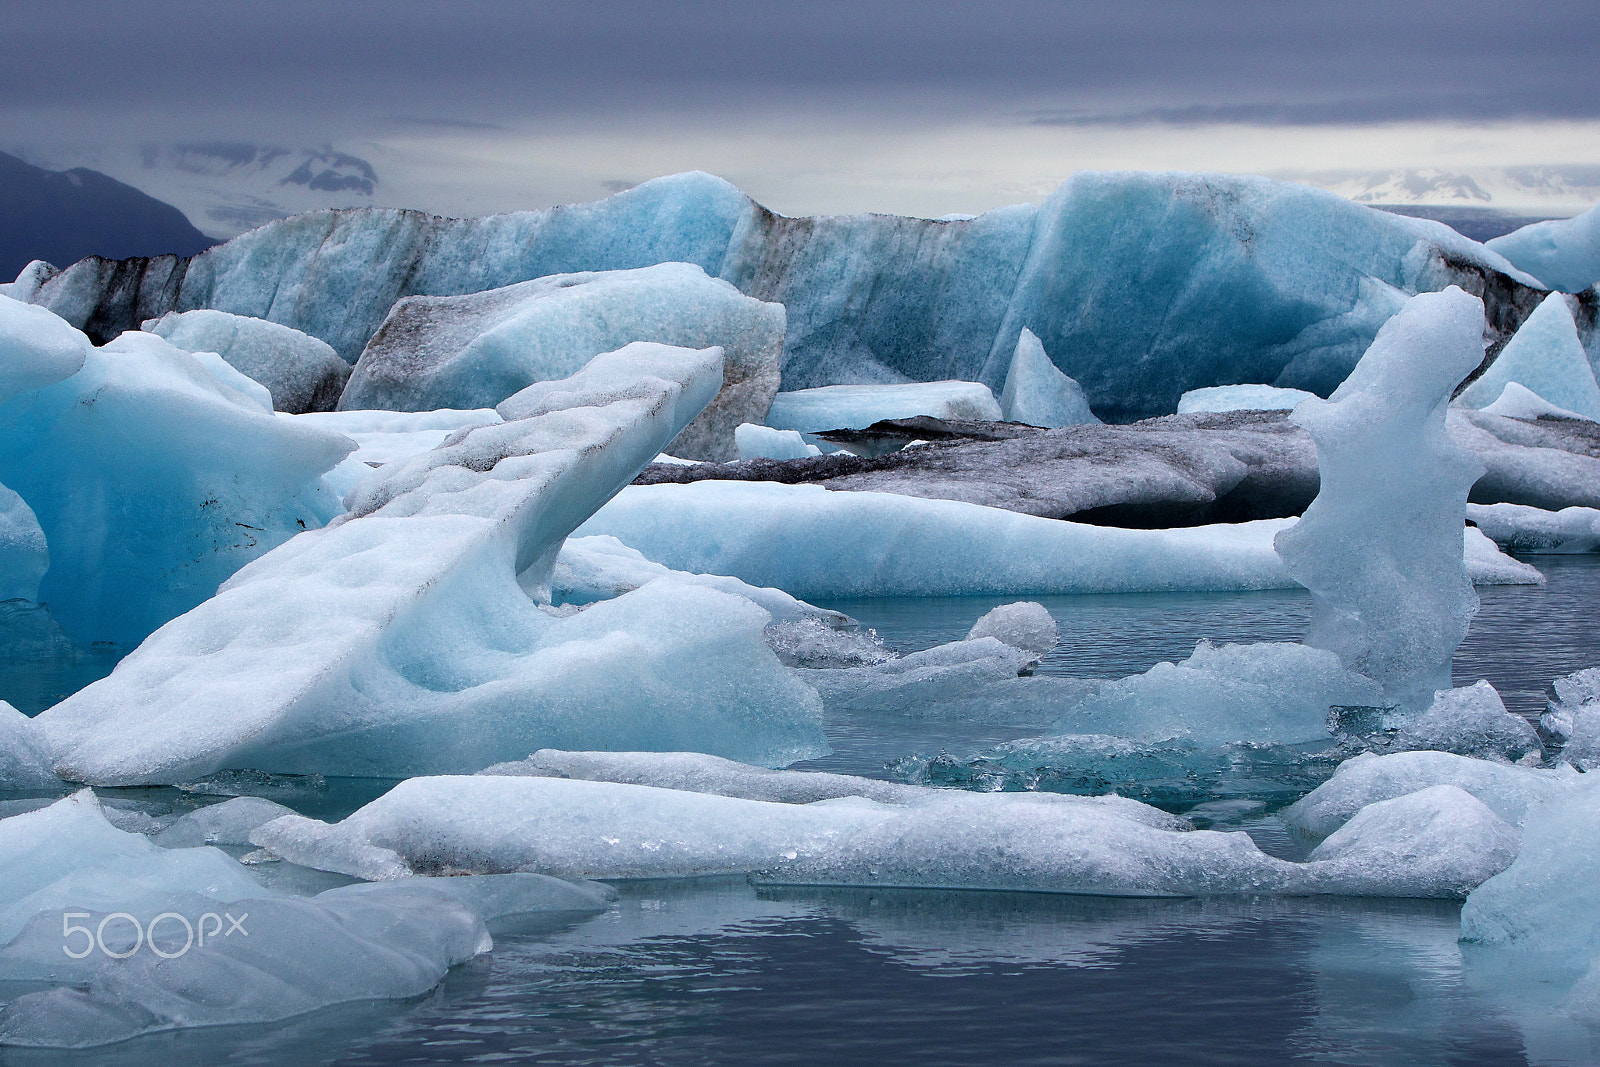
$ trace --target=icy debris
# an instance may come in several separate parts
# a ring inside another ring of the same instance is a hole
[[[878,709],[925,713],[935,706],[961,700],[987,698],[999,704],[1005,695],[996,688],[1033,669],[1042,654],[1017,648],[989,635],[937,646],[873,665],[836,669],[803,670],[801,675],[831,709],[873,710]]]
[[[1509,556],[1489,537],[1479,529],[1469,526],[1464,529],[1464,561],[1469,580],[1475,585],[1543,585],[1546,580],[1543,574],[1533,566]]]
[[[856,776],[812,771],[773,770],[697,753],[580,752],[543,749],[520,761],[497,764],[478,773],[484,775],[539,777],[620,783],[788,804],[802,804],[847,797],[858,797],[886,804],[906,804],[922,802],[943,795],[937,790]]]
[[[1446,430],[1445,415],[1452,389],[1482,360],[1483,311],[1479,299],[1453,287],[1414,297],[1383,328],[1354,371],[1327,401],[1306,401],[1296,408],[1292,420],[1310,431],[1318,450],[1322,490],[1300,521],[1275,539],[1289,572],[1312,591],[1314,610],[1307,644],[1336,652],[1346,667],[1380,682],[1387,700],[1409,707],[1424,706],[1435,690],[1448,687],[1451,657],[1465,635],[1479,603],[1462,560],[1460,531],[1468,491],[1484,469]]]
[[[1548,710],[1541,718],[1541,724],[1563,747],[1559,757],[1563,762],[1583,771],[1600,769],[1600,668],[1589,668],[1556,679],[1553,684],[1555,698],[1548,703]]]
[[[970,641],[981,637],[994,637],[1013,647],[1042,656],[1053,650],[1059,642],[1059,631],[1055,621],[1046,608],[1039,603],[1025,601],[998,606],[981,617],[968,632],[965,639]]]
[[[1486,247],[1498,254],[1548,287],[1570,293],[1577,293],[1600,281],[1600,204],[1573,218],[1534,223],[1486,242]]]
[[[1007,421],[1049,428],[1100,422],[1094,415],[1081,386],[1052,363],[1037,336],[1025,326],[1020,332],[1000,399],[1002,418]]]
[[[1582,415],[1550,403],[1531,390],[1513,380],[1507,383],[1498,398],[1480,409],[1484,413],[1510,418],[1533,420],[1548,417],[1560,419],[1585,419]]]
[[[318,527],[339,511],[339,503],[319,477],[352,450],[352,442],[338,434],[277,419],[160,337],[133,331],[98,349],[59,321],[40,330],[40,309],[0,299],[0,336],[9,337],[7,367],[53,367],[36,385],[82,359],[78,372],[0,404],[0,481],[28,502],[49,544],[50,565],[38,592],[57,622],[82,647],[96,640],[130,644],[210,596],[235,570],[302,531]],[[16,341],[19,330],[33,341]]]
[[[1569,769],[1545,770],[1433,751],[1417,751],[1380,755],[1363,754],[1344,761],[1331,778],[1281,813],[1286,824],[1313,837],[1326,837],[1366,806],[1440,785],[1455,785],[1478,798],[1506,822],[1520,827],[1530,806],[1548,799],[1566,796],[1577,778]]]
[[[0,699],[0,792],[16,792],[60,788],[60,780],[53,772],[44,740],[31,720],[6,701]]]
[[[249,843],[249,832],[257,827],[284,815],[293,814],[292,809],[262,798],[243,796],[197,809],[182,816],[153,837],[154,843],[165,848],[186,848],[204,845],[244,845]]]
[[[1426,711],[1400,726],[1395,741],[1396,746],[1409,749],[1441,751],[1480,758],[1496,758],[1515,762],[1531,754],[1542,757],[1543,751],[1536,732],[1526,720],[1507,711],[1498,693],[1488,681],[1481,680],[1471,686],[1439,691]]]
[[[778,663],[762,639],[772,615],[748,600],[667,577],[567,618],[551,618],[535,605],[565,536],[694,417],[720,384],[720,353],[637,344],[597,358],[568,380],[531,386],[515,399],[522,419],[459,432],[436,450],[395,464],[353,493],[339,522],[296,539],[239,574],[212,600],[172,623],[121,662],[112,674],[50,709],[38,719],[61,769],[76,780],[113,783],[185,781],[225,768],[368,775],[469,771],[542,747],[698,749],[778,765],[825,753],[817,697]]]
[[[1506,503],[1484,505],[1468,503],[1466,517],[1476,525],[1478,530],[1505,550],[1534,553],[1586,553],[1600,550],[1600,509],[1575,506],[1553,511]]]
[[[838,625],[831,620],[813,616],[777,620],[766,628],[767,643],[785,666],[797,668],[841,668],[870,667],[896,658],[896,653],[887,647],[873,630],[856,626]]]
[[[22,498],[4,485],[0,485],[0,601],[18,599],[37,603],[40,582],[49,567],[49,555],[45,536],[32,510]]]
[[[0,295],[0,405],[18,394],[38,390],[72,376],[82,369],[93,350],[87,337],[47,310]]]
[[[783,461],[818,456],[823,454],[819,447],[806,441],[800,431],[775,429],[765,426],[746,423],[736,427],[734,433],[738,460],[766,459]]]
[[[1291,410],[1303,400],[1316,398],[1316,394],[1303,390],[1255,384],[1241,384],[1210,387],[1185,392],[1178,402],[1177,414],[1197,412],[1225,412],[1239,410]]]
[[[1288,743],[1328,739],[1327,720],[1330,705],[1372,705],[1381,702],[1381,690],[1373,681],[1343,668],[1335,655],[1323,650],[1292,643],[1230,644],[1217,646],[1202,640],[1189,658],[1178,663],[1159,663],[1147,672],[1103,684],[1096,694],[1067,712],[1058,723],[1062,733],[1110,735],[1144,741],[1163,741],[1177,738],[1213,746],[1242,741]]]
[[[574,374],[595,356],[639,340],[697,349],[719,345],[725,352],[724,384],[714,400],[669,446],[673,454],[700,460],[727,460],[735,457],[733,431],[741,423],[761,423],[778,388],[785,329],[784,306],[752,299],[691,263],[664,263],[639,269],[556,275],[462,296],[409,296],[397,302],[362,353],[339,405],[340,409],[377,408],[416,410],[494,406],[534,382],[559,380]]]
[[[1520,833],[1481,801],[1454,784],[1441,784],[1364,806],[1310,854],[1308,867],[1326,863],[1324,876],[1337,883],[1344,894],[1372,896],[1420,896],[1460,898],[1511,864],[1520,846]],[[1430,891],[1418,892],[1419,884]]]
[[[883,420],[930,416],[943,419],[1001,421],[1001,409],[987,385],[958,380],[885,385],[835,385],[777,393],[765,420],[769,427],[809,433],[838,429],[862,429]]]
[[[296,329],[262,319],[205,309],[170,313],[142,323],[142,330],[165,338],[179,348],[192,353],[213,352],[243,374],[266,387],[271,396],[269,407],[285,412],[331,411],[338,400],[352,369],[327,343]]]
[[[1527,318],[1483,374],[1458,395],[1456,402],[1470,408],[1483,408],[1504,398],[1505,391],[1513,382],[1524,387],[1546,403],[1590,420],[1600,419],[1600,387],[1578,334],[1572,310],[1572,298],[1562,293],[1551,293]],[[1495,413],[1508,414],[1502,408]]]

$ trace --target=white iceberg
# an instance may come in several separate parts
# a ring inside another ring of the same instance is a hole
[[[634,270],[555,275],[463,296],[409,296],[396,303],[361,355],[338,407],[342,410],[377,408],[413,411],[494,406],[532,383],[566,378],[595,356],[638,340],[692,348],[721,347],[725,352],[724,384],[717,397],[668,449],[674,454],[705,461],[734,458],[733,429],[742,422],[761,422],[778,388],[785,324],[784,306],[752,299],[691,263],[666,263]]]
[[[1600,204],[1571,219],[1537,222],[1486,242],[1486,247],[1549,287],[1563,292],[1576,293],[1600,282]]]
[[[1052,363],[1037,336],[1024,327],[1020,333],[1000,398],[1002,419],[1047,428],[1101,422],[1092,412],[1082,387]]]
[[[807,442],[799,431],[776,429],[762,425],[743,423],[736,427],[734,435],[738,460],[764,459],[781,460],[801,459],[822,455],[822,451],[817,445]]]
[[[762,639],[771,615],[746,599],[668,578],[568,617],[542,611],[533,597],[547,597],[551,567],[567,533],[637,472],[716,394],[721,355],[640,343],[597,358],[571,378],[530,387],[518,396],[528,417],[460,432],[439,448],[399,463],[351,494],[348,513],[327,528],[299,537],[240,573],[213,598],[155,634],[104,678],[37,718],[62,773],[75,780],[111,783],[186,781],[222,768],[376,775],[470,771],[544,747],[706,749],[756,762],[782,764],[826,752],[816,696],[781,667]]]
[[[266,320],[205,309],[171,313],[142,323],[142,330],[163,337],[184,351],[215,353],[237,370],[267,388],[271,396],[270,408],[286,412],[330,411],[337,403],[352,369],[328,344],[301,331]]]
[[[1054,619],[1043,605],[1033,602],[1017,602],[996,607],[978,619],[966,635],[966,641],[984,637],[994,637],[1013,647],[1042,656],[1054,649],[1059,642],[1059,630]]]
[[[1466,516],[1480,531],[1502,549],[1530,553],[1587,553],[1600,550],[1600,509],[1574,506],[1555,511],[1506,503],[1483,505],[1468,503]]]
[[[1529,420],[1550,417],[1562,419],[1581,419],[1586,418],[1577,413],[1550,403],[1531,390],[1516,381],[1507,382],[1499,397],[1480,409],[1483,413],[1498,415],[1502,417]]]
[[[1525,320],[1485,372],[1460,393],[1455,402],[1473,408],[1483,408],[1500,401],[1509,384],[1519,384],[1549,404],[1591,420],[1600,419],[1600,386],[1581,342],[1572,311],[1572,298],[1560,292],[1549,294]]]
[[[1507,711],[1497,691],[1484,679],[1471,686],[1439,691],[1426,711],[1400,726],[1394,744],[1404,748],[1449,752],[1482,758],[1495,758],[1516,761],[1530,755],[1543,756],[1543,750],[1534,728],[1524,719]]]
[[[1447,431],[1445,416],[1452,390],[1482,359],[1482,302],[1454,287],[1414,297],[1383,328],[1354,371],[1326,401],[1309,400],[1296,407],[1292,420],[1310,432],[1317,446],[1321,484],[1319,494],[1298,523],[1276,536],[1275,543],[1290,573],[1311,590],[1315,610],[1306,643],[1336,652],[1347,667],[1382,683],[1387,700],[1411,707],[1425,706],[1435,690],[1449,687],[1451,657],[1465,636],[1479,603],[1462,558],[1462,524],[1467,493],[1485,468]]]
[[[1303,390],[1255,384],[1242,384],[1210,387],[1185,392],[1178,402],[1177,414],[1197,412],[1225,412],[1239,410],[1291,410],[1305,399],[1316,399],[1316,394]]]
[[[836,385],[777,393],[764,422],[772,428],[811,433],[840,429],[864,429],[879,421],[924,416],[953,420],[999,421],[1002,417],[1001,407],[988,387],[977,382],[939,381],[877,385]]]

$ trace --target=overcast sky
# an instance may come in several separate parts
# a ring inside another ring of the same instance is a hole
[[[928,0],[918,3],[863,0],[455,2],[55,0],[0,6],[0,145],[58,165],[93,164],[116,146],[218,139],[339,147],[373,160],[388,194],[437,211],[506,209],[602,195],[611,186],[685,168],[715,170],[781,210],[970,211],[1040,195],[1074,169],[1118,166],[1285,172],[1427,166],[1463,170],[1530,165],[1600,165],[1600,2],[1405,2]]]

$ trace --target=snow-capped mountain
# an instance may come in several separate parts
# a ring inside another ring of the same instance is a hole
[[[1567,216],[1587,208],[1600,199],[1600,165],[1543,165],[1475,169],[1470,173],[1430,169],[1400,169],[1373,171],[1336,170],[1284,173],[1273,175],[1328,189],[1357,202],[1379,205],[1403,205],[1476,206],[1534,215]]]

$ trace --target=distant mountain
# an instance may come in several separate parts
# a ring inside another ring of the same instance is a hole
[[[1398,205],[1464,209],[1485,209],[1526,218],[1569,217],[1600,201],[1600,165],[1550,165],[1474,169],[1471,174],[1429,168],[1368,171],[1340,170],[1277,172],[1271,176],[1325,188],[1355,201],[1385,207]],[[1457,217],[1470,220],[1475,214],[1468,210]]]
[[[63,267],[91,254],[117,258],[172,253],[191,256],[218,242],[194,227],[180,210],[95,170],[80,168],[62,171],[49,171],[0,152],[0,280],[9,281],[31,260],[42,259]]]

